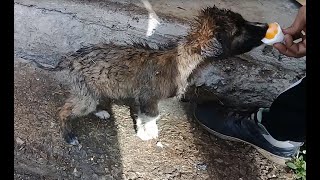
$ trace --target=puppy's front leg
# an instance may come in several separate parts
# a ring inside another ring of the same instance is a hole
[[[158,137],[158,131],[157,120],[161,118],[160,117],[158,107],[158,101],[152,100],[153,101],[141,102],[140,100],[140,111],[138,115],[138,117],[136,121],[137,132],[137,136],[141,139],[145,141],[147,140],[154,139]]]

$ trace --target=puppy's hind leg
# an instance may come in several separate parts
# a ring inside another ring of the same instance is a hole
[[[88,94],[84,96],[75,96],[71,97],[68,99],[60,110],[59,115],[59,120],[60,118],[62,136],[67,143],[72,145],[76,145],[79,143],[76,136],[75,136],[73,132],[70,124],[70,120],[74,118],[84,116],[96,110],[96,109],[98,102],[94,97]]]
[[[93,114],[97,117],[102,120],[106,120],[110,118],[110,115],[106,109],[111,109],[111,100],[109,99],[103,98],[103,100],[101,101],[99,101],[99,105],[97,106],[96,111],[93,112]]]
[[[160,117],[158,107],[158,100],[149,100],[147,101],[140,101],[140,111],[138,115],[138,117],[136,121],[137,132],[137,136],[144,141],[157,138],[158,137],[159,129],[158,131],[157,121]]]

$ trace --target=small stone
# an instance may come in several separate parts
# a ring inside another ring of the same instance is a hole
[[[16,143],[19,145],[25,144],[23,143],[25,142],[18,137],[16,139]]]
[[[267,178],[275,178],[278,177],[274,174],[269,174],[268,173]]]
[[[104,168],[106,174],[110,174],[110,170],[108,168]]]
[[[196,166],[196,168],[199,170],[203,170],[204,172],[207,168],[207,165],[203,163],[198,163]]]
[[[157,142],[157,144],[156,145],[161,148],[163,148],[164,147],[161,142]]]
[[[74,167],[73,174],[75,177],[81,177],[81,172],[80,172],[75,168]]]
[[[268,172],[268,170],[262,170],[263,175],[264,174],[267,174]]]
[[[215,159],[213,160],[219,163],[222,163],[224,161],[222,159],[218,158],[219,159]]]

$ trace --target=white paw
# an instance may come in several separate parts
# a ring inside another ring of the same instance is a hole
[[[111,117],[110,116],[110,115],[107,111],[103,110],[102,111],[96,112],[95,115],[96,116],[100,118],[101,119],[105,120]]]
[[[147,123],[143,126],[139,128],[138,127],[137,135],[140,139],[144,141],[152,139],[154,139],[158,138],[158,130],[159,132],[157,124],[154,122],[150,122],[148,123]]]

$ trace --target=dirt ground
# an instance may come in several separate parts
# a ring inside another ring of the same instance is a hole
[[[292,174],[288,169],[272,163],[259,154],[256,150],[244,144],[225,141],[213,137],[198,125],[190,116],[190,104],[171,99],[161,102],[160,106],[163,117],[159,123],[160,131],[160,139],[145,142],[136,137],[128,107],[124,105],[112,105],[112,118],[105,121],[100,120],[94,116],[90,116],[74,121],[73,125],[80,141],[80,146],[71,146],[64,143],[59,133],[59,127],[56,114],[58,109],[68,94],[68,90],[56,80],[54,75],[39,69],[21,59],[15,59],[14,68],[14,132],[15,144],[14,151],[15,179],[143,179],[193,179],[231,180],[248,179],[292,179]],[[160,141],[163,147],[158,146]]]

